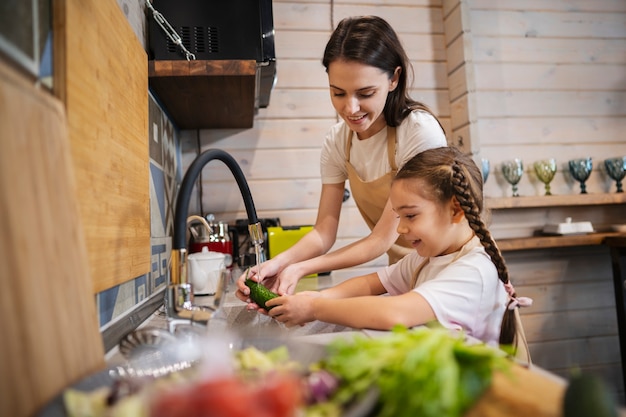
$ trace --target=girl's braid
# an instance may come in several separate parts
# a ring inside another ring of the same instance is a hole
[[[456,161],[453,165],[453,174],[452,181],[457,198],[473,231],[479,238],[486,251],[491,258],[497,269],[500,280],[505,284],[509,282],[509,277],[507,268],[503,258],[492,237],[489,231],[486,227],[480,216],[479,206],[475,202],[473,194],[469,191],[471,188],[463,169]]]
[[[453,173],[452,178],[452,184],[458,201],[464,212],[470,227],[479,238],[485,250],[490,257],[496,268],[500,279],[504,284],[509,284],[509,276],[507,267],[501,253],[491,235],[480,216],[480,207],[475,200],[474,195],[469,191],[472,189],[467,177],[462,166],[455,161],[452,166]],[[513,310],[509,310],[508,305],[503,318],[501,330],[500,339],[500,344],[512,344],[515,338],[516,326]]]

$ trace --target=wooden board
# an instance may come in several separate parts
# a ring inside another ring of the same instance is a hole
[[[70,383],[90,374],[104,366],[103,346],[99,332],[83,230],[80,221],[65,115],[62,105],[48,93],[39,90],[0,61],[0,252],[2,256],[0,267],[3,288],[0,292],[0,315],[2,319],[0,343],[0,416],[29,417]]]
[[[496,373],[490,387],[469,412],[464,417],[497,417],[501,416],[516,417],[562,417],[562,404],[566,386],[565,382],[546,375],[544,372],[535,372],[516,365],[512,368],[510,373]]]
[[[94,292],[98,292],[150,272],[150,238],[147,55],[115,0],[64,0],[54,3],[55,29],[55,87],[58,96],[65,100],[73,163],[76,174],[81,216],[85,229]]]

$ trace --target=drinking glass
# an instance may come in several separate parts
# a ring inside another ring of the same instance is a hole
[[[550,184],[554,177],[557,169],[556,160],[553,158],[537,161],[534,164],[534,169],[536,174],[538,178],[545,186],[545,195],[552,195],[551,191]]]
[[[502,172],[507,182],[512,185],[512,196],[515,197],[519,196],[517,184],[519,183],[523,174],[523,163],[521,159],[517,158],[511,160],[502,162]]]
[[[579,182],[580,182],[581,194],[587,194],[585,181],[589,178],[592,171],[592,160],[591,156],[586,158],[582,158],[574,159],[569,161],[569,170],[573,178]]]
[[[481,162],[481,170],[482,174],[483,184],[486,182],[490,172],[490,163],[488,159],[482,157]]]
[[[621,157],[606,159],[604,162],[609,177],[616,181],[617,191],[615,192],[619,193],[623,192],[622,184],[622,180],[626,175],[626,157]]]

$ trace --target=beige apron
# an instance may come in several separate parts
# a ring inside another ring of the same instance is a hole
[[[346,142],[346,167],[352,195],[361,214],[371,231],[381,217],[390,193],[391,182],[397,173],[398,168],[395,162],[396,146],[396,128],[387,126],[387,148],[389,161],[392,171],[375,180],[366,182],[362,180],[350,162],[350,152],[353,133],[350,130],[350,136]],[[389,264],[393,264],[413,250],[403,238],[399,237],[397,240],[387,252],[389,259]]]
[[[516,333],[513,342],[513,346],[515,353],[515,359],[524,364],[531,364],[532,362],[528,345],[523,326],[519,312],[519,307],[515,307],[514,311],[514,315],[516,323]],[[451,262],[451,263],[455,261],[472,250],[474,248],[482,245],[478,237],[474,235],[457,253]],[[419,274],[429,262],[430,258],[426,258],[415,270],[412,279],[411,288],[415,288]]]

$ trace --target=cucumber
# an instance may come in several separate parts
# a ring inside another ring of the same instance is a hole
[[[274,306],[268,307],[266,306],[266,302],[279,296],[275,293],[266,288],[265,286],[257,282],[250,279],[246,279],[245,283],[250,289],[250,296],[251,300],[259,306],[269,311]]]

